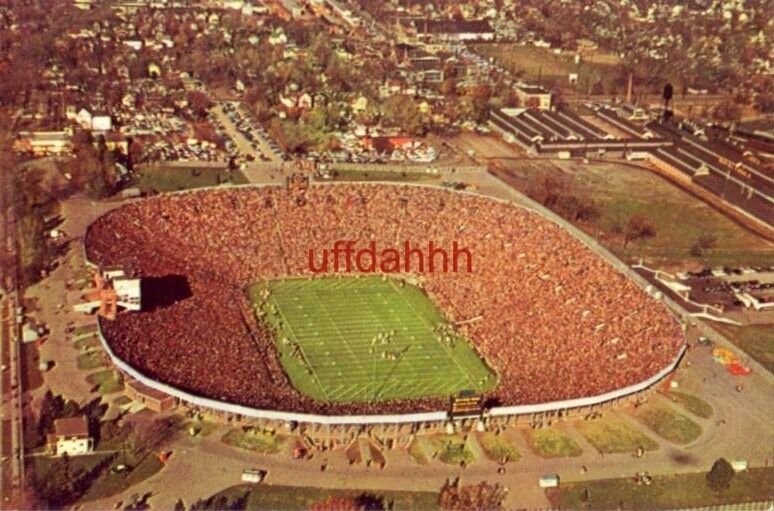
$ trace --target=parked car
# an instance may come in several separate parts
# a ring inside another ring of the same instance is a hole
[[[697,339],[697,344],[702,345],[700,346],[710,347],[714,345],[713,341],[708,338],[704,336],[702,336]]]

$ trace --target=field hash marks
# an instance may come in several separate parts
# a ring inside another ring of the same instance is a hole
[[[462,338],[456,339],[454,348],[445,345],[434,328],[445,321],[442,315],[418,288],[405,284],[398,286],[390,279],[379,277],[336,277],[312,279],[292,279],[255,283],[248,291],[252,301],[263,306],[263,319],[274,331],[281,362],[291,381],[298,390],[318,400],[338,402],[362,402],[450,395],[464,389],[488,390],[494,386],[496,379],[472,348]],[[389,341],[373,342],[378,334],[388,334]],[[266,289],[270,291],[267,300],[261,299],[261,291]],[[284,337],[293,342],[279,342]]]

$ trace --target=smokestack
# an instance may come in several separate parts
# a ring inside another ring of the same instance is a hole
[[[628,78],[627,99],[627,104],[631,104],[632,99],[633,79],[633,72],[631,71],[630,70]]]

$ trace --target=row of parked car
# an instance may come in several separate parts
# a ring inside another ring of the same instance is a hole
[[[288,158],[273,140],[269,136],[262,126],[253,120],[250,115],[239,102],[227,102],[223,104],[223,109],[229,120],[250,145],[254,152],[240,155],[237,145],[233,140],[229,140],[226,144],[227,151],[234,153],[232,156],[242,156],[248,161],[254,161],[256,157],[262,161],[267,162],[272,161],[272,156],[276,159],[288,160]],[[215,120],[216,129],[221,130],[225,133],[225,128]],[[266,154],[263,147],[268,147],[273,155]]]
[[[145,148],[141,157],[141,161],[204,161],[213,162],[226,160],[225,155],[212,143],[198,141],[192,142],[173,142],[165,140],[159,140]]]

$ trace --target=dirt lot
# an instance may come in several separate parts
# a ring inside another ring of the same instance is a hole
[[[493,134],[484,135],[470,132],[466,132],[458,135],[449,140],[450,144],[456,147],[465,154],[471,154],[467,151],[473,151],[473,156],[479,163],[483,163],[492,158],[502,158],[504,159],[525,157],[525,153],[515,145],[506,143],[499,135]]]

